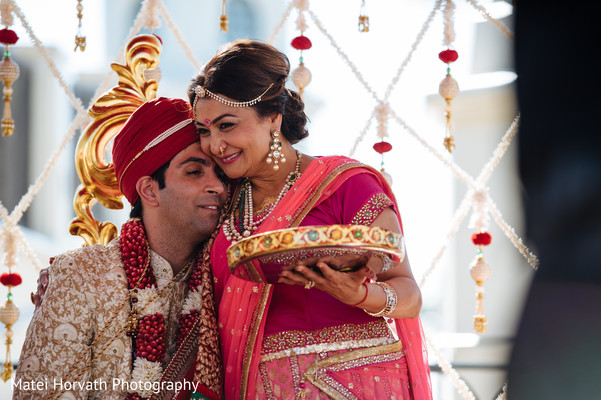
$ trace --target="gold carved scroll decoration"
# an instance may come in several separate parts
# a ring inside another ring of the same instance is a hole
[[[118,229],[113,223],[97,221],[92,213],[92,206],[97,202],[109,209],[123,209],[122,197],[112,163],[106,160],[107,147],[134,111],[145,102],[156,97],[158,83],[154,80],[145,80],[144,71],[158,67],[161,48],[160,40],[155,35],[140,35],[131,39],[125,50],[125,66],[113,62],[111,66],[118,76],[118,84],[98,98],[87,112],[94,119],[83,131],[78,142],[75,158],[77,172],[81,182],[74,197],[74,207],[77,217],[69,225],[69,233],[83,237],[85,245],[106,244],[117,236]]]

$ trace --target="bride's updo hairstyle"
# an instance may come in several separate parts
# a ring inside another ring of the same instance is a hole
[[[199,74],[193,77],[187,91],[191,105],[195,105],[196,96],[207,94],[209,97],[218,98],[220,94],[234,101],[229,103],[252,107],[262,118],[278,113],[282,114],[282,121],[281,132],[288,141],[293,144],[308,136],[308,132],[306,128],[307,117],[304,111],[304,104],[299,94],[295,91],[287,89],[285,85],[290,71],[290,64],[287,56],[269,44],[252,40],[236,40],[225,45],[203,68]],[[253,103],[248,105],[239,103]],[[225,99],[220,99],[223,104]]]

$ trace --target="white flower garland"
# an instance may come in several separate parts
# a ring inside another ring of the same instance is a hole
[[[159,382],[163,374],[162,361],[150,361],[139,356],[134,359],[132,374],[132,382],[142,382],[142,385],[130,385],[136,389],[132,392],[138,393],[142,398],[148,398],[153,392],[154,383]],[[158,291],[155,283],[153,286],[142,289],[138,289],[136,296],[141,318],[145,316],[152,315],[159,313],[165,316],[164,309],[164,305],[158,295]],[[194,290],[190,290],[185,300],[180,315],[185,315],[190,314],[192,310],[200,310],[202,306],[202,298],[201,296],[202,288],[199,284]],[[153,383],[152,385],[143,385],[147,382]],[[165,324],[169,323],[165,319]]]
[[[499,30],[503,34],[510,40],[514,40],[514,36],[508,27],[501,22],[493,18],[484,7],[480,5],[474,0],[467,0],[467,2],[471,4],[474,8],[482,14],[485,19]]]
[[[138,357],[133,362],[134,367],[132,371],[132,382],[141,382],[142,384],[131,386],[139,388],[135,392],[139,394],[143,398],[147,398],[151,396],[153,392],[152,385],[143,385],[147,382],[159,382],[162,375],[162,367],[160,362],[154,362]]]
[[[443,12],[444,22],[444,32],[443,45],[447,47],[451,46],[455,39],[454,20],[454,16],[455,6],[452,0],[446,0],[445,7]]]

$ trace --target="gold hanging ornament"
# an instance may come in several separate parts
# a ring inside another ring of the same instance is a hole
[[[0,377],[5,382],[11,378],[13,370],[13,365],[10,350],[10,346],[12,343],[12,338],[14,333],[11,328],[17,321],[19,317],[19,310],[12,301],[13,295],[10,289],[17,286],[22,283],[22,277],[17,273],[12,273],[11,270],[15,263],[15,259],[14,255],[15,245],[13,236],[9,235],[6,239],[5,248],[6,255],[5,259],[9,269],[9,273],[3,273],[0,277],[0,283],[8,288],[7,300],[4,305],[0,306],[0,322],[6,326],[6,357],[3,371]]]
[[[10,29],[7,28],[0,30],[0,43],[5,44],[5,50],[3,59],[0,65],[0,79],[4,85],[3,93],[4,97],[4,111],[1,123],[2,133],[3,136],[11,136],[14,131],[14,123],[11,112],[11,103],[13,90],[11,86],[14,81],[19,77],[20,71],[19,66],[10,57],[9,45],[14,45],[19,39],[15,32]]]
[[[86,37],[82,33],[82,25],[83,9],[82,0],[77,0],[77,17],[79,21],[78,24],[78,32],[75,37],[75,45],[74,52],[79,48],[82,52],[85,51],[86,45]]]
[[[367,16],[365,4],[365,0],[362,0],[360,11],[358,19],[358,31],[364,33],[369,32],[369,28],[370,24],[369,21],[369,17]]]
[[[312,44],[309,38],[303,35],[301,31],[301,35],[294,38],[291,43],[292,47],[300,51],[299,64],[297,68],[292,71],[291,78],[293,82],[298,88],[301,95],[303,94],[305,88],[311,81],[312,75],[309,69],[305,67],[304,62],[303,54],[303,50],[307,50],[311,48]]]
[[[471,239],[474,245],[478,246],[478,250],[475,258],[470,267],[470,275],[476,282],[476,310],[473,318],[474,328],[477,333],[485,333],[487,326],[487,318],[484,312],[483,303],[483,299],[484,289],[483,285],[490,275],[490,266],[485,262],[483,257],[482,246],[486,246],[490,244],[492,239],[490,233],[483,231],[472,234]]]
[[[222,0],[222,7],[220,19],[220,30],[226,32],[228,32],[229,28],[227,12],[226,7],[226,0]]]
[[[445,138],[443,143],[448,152],[451,154],[455,146],[451,122],[452,101],[460,90],[457,81],[450,75],[450,64],[458,59],[458,53],[454,50],[448,49],[439,53],[440,60],[447,64],[447,73],[445,78],[441,82],[439,86],[439,94],[445,99],[446,105],[445,115],[446,119],[446,127]]]

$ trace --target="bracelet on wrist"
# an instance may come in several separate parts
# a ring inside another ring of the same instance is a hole
[[[386,295],[386,303],[383,309],[377,313],[373,313],[363,310],[369,315],[375,317],[384,317],[390,314],[396,307],[398,299],[397,293],[391,285],[385,282],[373,282],[380,286],[384,291]]]
[[[379,272],[380,273],[386,272],[392,268],[392,260],[391,255],[387,254],[377,253],[374,256],[381,260],[382,264],[382,266]]]
[[[365,286],[366,292],[364,298],[358,303],[351,306],[353,307],[357,307],[365,302],[367,298],[369,293],[369,289],[367,283],[367,281],[364,281],[362,285]]]

